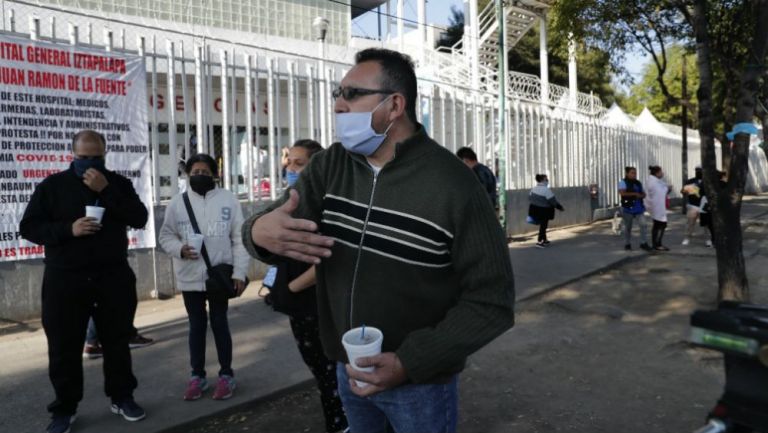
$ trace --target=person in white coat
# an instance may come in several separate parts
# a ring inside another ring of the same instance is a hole
[[[234,374],[232,368],[232,340],[227,317],[228,299],[208,296],[204,282],[208,278],[206,265],[200,253],[187,243],[188,236],[194,233],[182,194],[175,195],[168,205],[159,238],[162,248],[172,256],[177,286],[181,290],[189,320],[189,347],[192,372],[184,396],[185,400],[198,400],[208,387],[205,369],[206,334],[207,330],[206,301],[220,367],[218,380],[213,395],[213,399],[222,400],[231,397],[235,388]],[[240,232],[244,217],[239,202],[232,192],[216,187],[217,165],[213,158],[205,154],[197,154],[188,159],[186,169],[189,179],[189,188],[187,192],[197,223],[204,238],[204,244],[212,266],[224,263],[233,265],[233,282],[239,296],[244,290],[249,257],[242,243]]]
[[[652,232],[652,246],[655,251],[669,251],[669,248],[663,245],[662,241],[667,224],[667,210],[666,201],[670,188],[663,179],[664,174],[662,168],[658,166],[649,166],[650,175],[647,181],[647,189],[645,201],[645,206],[653,221]]]

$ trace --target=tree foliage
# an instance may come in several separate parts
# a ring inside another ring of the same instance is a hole
[[[662,92],[657,81],[658,69],[653,61],[649,61],[644,67],[640,80],[630,88],[629,93],[623,101],[623,107],[630,114],[639,115],[645,106],[661,121],[678,125],[682,125],[682,106],[678,104],[671,104]],[[698,105],[696,94],[699,84],[699,76],[696,64],[696,57],[694,53],[690,53],[688,48],[681,45],[673,45],[667,50],[669,66],[665,72],[664,80],[667,84],[669,91],[674,95],[682,95],[682,78],[683,60],[686,64],[687,86],[687,96],[694,108]],[[688,125],[692,128],[697,128],[698,120],[695,112],[688,110]]]
[[[706,187],[712,193],[713,218],[718,269],[719,298],[748,299],[749,293],[741,241],[740,210],[748,169],[749,135],[739,133],[731,146],[724,135],[736,122],[753,122],[760,77],[764,79],[766,50],[768,43],[768,0],[630,0],[623,2],[604,0],[560,0],[555,5],[555,32],[574,36],[588,45],[599,47],[611,54],[614,65],[619,65],[626,54],[639,46],[649,54],[655,67],[657,88],[669,106],[684,104],[697,111]],[[675,92],[671,84],[676,80],[668,72],[672,67],[668,50],[674,45],[695,48],[699,83],[697,94],[698,108]],[[728,184],[722,188],[717,180],[714,137],[721,136],[724,167],[728,173]],[[716,121],[719,115],[723,122]]]
[[[577,64],[577,79],[579,91],[587,93],[592,92],[601,99],[604,105],[609,106],[616,101],[616,91],[612,83],[612,67],[610,55],[601,49],[578,44],[576,56]],[[509,70],[536,75],[540,75],[539,38],[539,28],[537,24],[531,31],[527,32],[509,52]],[[569,83],[568,68],[568,50],[567,41],[562,38],[554,38],[548,42],[549,82],[566,87]]]
[[[593,92],[608,107],[616,101],[616,92],[611,80],[614,69],[611,60],[611,56],[606,52],[598,48],[580,45],[577,52],[577,78],[579,90],[586,93]],[[523,72],[538,76],[540,72],[539,43],[539,29],[538,24],[524,35],[521,39],[509,52],[509,71]],[[567,41],[562,38],[556,38],[548,42],[549,61],[549,78],[551,83],[563,86],[568,86],[568,58]],[[438,47],[449,47],[461,41],[464,31],[464,15],[462,11],[452,6],[450,24],[438,43]],[[481,10],[489,1],[478,1]]]
[[[451,15],[449,18],[449,25],[446,30],[446,31],[441,34],[439,39],[436,44],[436,48],[444,47],[449,49],[455,45],[459,48],[461,48],[461,42],[463,38],[465,22],[464,19],[464,12],[455,6],[451,6]]]

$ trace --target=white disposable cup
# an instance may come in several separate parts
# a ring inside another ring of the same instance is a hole
[[[194,249],[196,253],[200,254],[203,245],[204,235],[194,233],[187,236],[187,244]]]
[[[375,368],[371,367],[362,368],[357,366],[355,361],[359,358],[374,356],[380,354],[383,340],[383,334],[379,329],[372,327],[365,327],[365,339],[361,339],[362,333],[362,328],[358,327],[350,330],[345,333],[342,338],[342,343],[346,351],[350,365],[356,370],[366,372],[373,372]],[[367,387],[370,384],[356,380],[357,387]]]
[[[96,219],[98,223],[101,223],[105,211],[105,207],[93,206],[86,206],[86,217],[90,217]]]

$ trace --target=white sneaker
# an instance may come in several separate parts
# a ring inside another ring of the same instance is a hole
[[[682,245],[684,246],[688,246],[690,242],[688,238],[686,238],[682,241]]]
[[[713,245],[711,241],[712,240],[707,240],[705,245],[707,246],[705,247],[711,248]]]

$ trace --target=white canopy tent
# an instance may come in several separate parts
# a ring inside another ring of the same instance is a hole
[[[622,109],[618,104],[614,103],[607,111],[603,117],[603,121],[607,124],[613,126],[621,126],[633,128],[635,127],[635,123]]]
[[[660,122],[659,122],[646,106],[639,116],[635,119],[634,124],[636,128],[643,132],[670,138],[680,138],[673,134]]]

